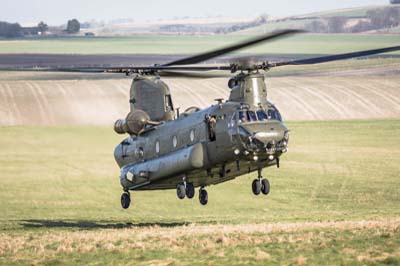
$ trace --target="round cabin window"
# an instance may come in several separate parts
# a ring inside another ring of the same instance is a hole
[[[176,136],[174,136],[173,139],[173,147],[176,148],[177,146],[178,141]]]
[[[190,141],[193,142],[194,142],[195,138],[195,134],[194,130],[191,130],[190,133]]]
[[[158,154],[160,151],[160,143],[158,140],[156,143],[155,149],[156,147],[156,153]]]
[[[135,154],[136,152],[136,156],[142,159],[144,156],[144,151],[142,147],[141,147],[137,149],[136,148]]]

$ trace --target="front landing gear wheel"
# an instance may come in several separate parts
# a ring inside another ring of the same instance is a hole
[[[268,195],[270,192],[270,184],[268,180],[269,179],[263,179],[261,183],[262,187],[261,186],[261,190],[264,195]]]
[[[199,192],[199,200],[202,206],[203,205],[207,205],[208,201],[208,195],[207,191],[203,188],[201,188]]]
[[[177,195],[179,199],[184,199],[186,195],[186,190],[184,185],[182,184],[178,184],[177,187]]]
[[[186,194],[187,198],[192,199],[194,197],[195,193],[195,189],[193,183],[187,183],[186,186]]]
[[[255,195],[259,195],[261,192],[262,185],[260,181],[261,180],[255,179],[252,183],[252,190],[254,194]]]
[[[121,205],[123,209],[128,209],[130,205],[131,201],[130,195],[129,192],[124,192],[121,196]]]

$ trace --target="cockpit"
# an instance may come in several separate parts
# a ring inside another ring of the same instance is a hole
[[[248,110],[240,110],[238,113],[239,123],[244,123],[262,121],[275,120],[282,121],[282,118],[279,112],[274,106],[270,106],[267,110],[260,109],[256,111]]]

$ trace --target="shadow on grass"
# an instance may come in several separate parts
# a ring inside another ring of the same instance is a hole
[[[55,229],[68,228],[73,228],[85,230],[96,229],[118,229],[140,227],[150,227],[155,226],[165,228],[169,228],[183,226],[191,224],[186,222],[154,223],[122,223],[106,221],[99,221],[99,222],[80,220],[75,221],[59,220],[51,220],[31,219],[28,220],[20,220],[19,222],[22,227],[27,228],[51,228]]]

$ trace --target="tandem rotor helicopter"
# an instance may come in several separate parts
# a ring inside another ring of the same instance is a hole
[[[134,76],[130,91],[130,111],[126,118],[115,121],[114,130],[119,134],[129,134],[114,150],[115,160],[121,169],[120,180],[123,191],[121,198],[122,208],[127,209],[131,202],[130,191],[141,190],[158,190],[175,189],[178,199],[191,198],[195,197],[195,188],[199,187],[199,200],[202,205],[208,204],[208,194],[205,187],[229,181],[247,173],[258,172],[258,178],[251,183],[252,192],[257,195],[270,193],[270,182],[261,175],[264,168],[275,166],[279,168],[281,155],[288,152],[289,130],[284,124],[278,109],[268,101],[265,80],[265,72],[275,67],[293,65],[308,65],[372,55],[400,50],[400,46],[315,58],[282,62],[258,62],[254,60],[246,60],[221,66],[195,65],[213,58],[264,42],[302,32],[297,30],[281,30],[223,48],[193,56],[165,64],[145,67],[129,66],[125,67],[59,68],[25,69],[23,70],[44,71],[100,73],[123,73]],[[217,103],[205,109],[192,107],[181,113],[174,106],[168,85],[160,77],[190,77],[199,78],[216,77],[208,72],[214,70],[225,71],[224,76],[230,76],[228,84],[230,91],[229,99],[216,99]]]

